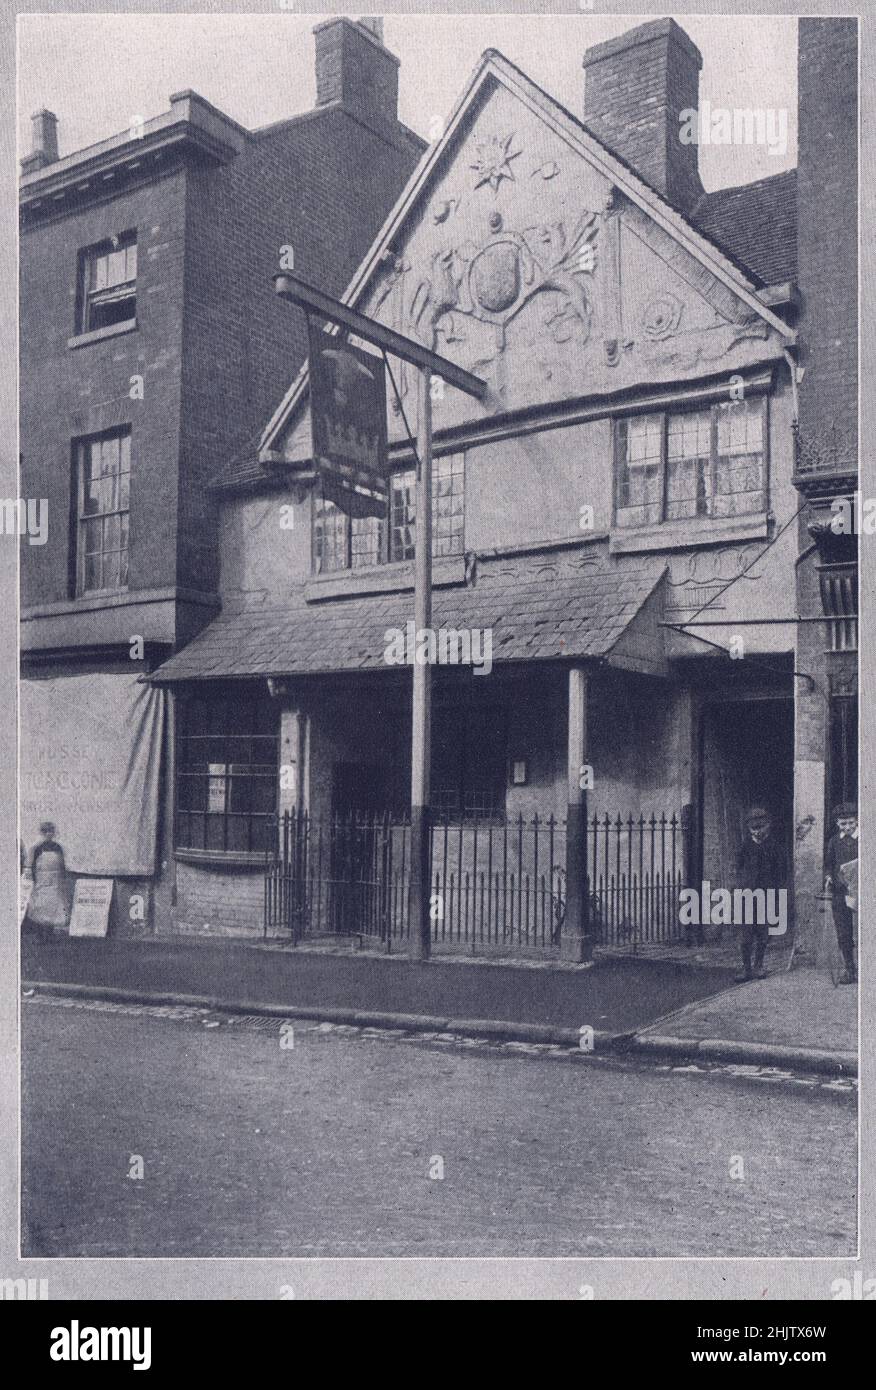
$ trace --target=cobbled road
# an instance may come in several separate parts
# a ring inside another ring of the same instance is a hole
[[[850,1084],[747,1070],[705,1070],[576,1057],[560,1050],[308,1024],[239,1019],[192,1010],[70,1003],[37,996],[22,1001],[23,1198],[22,1252],[30,1256],[838,1256],[855,1250],[856,1094]]]

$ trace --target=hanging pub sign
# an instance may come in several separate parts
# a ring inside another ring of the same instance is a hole
[[[309,318],[309,379],[313,457],[322,482],[323,496],[348,515],[386,517],[388,509],[388,492],[385,366],[382,359],[352,346],[339,336],[326,333]]]

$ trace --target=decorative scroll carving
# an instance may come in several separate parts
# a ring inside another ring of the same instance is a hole
[[[483,240],[448,244],[433,255],[428,275],[419,280],[409,297],[407,290],[409,264],[396,261],[382,287],[376,308],[392,295],[393,325],[401,331],[412,333],[434,350],[467,340],[466,319],[494,329],[493,341],[475,368],[486,367],[504,353],[507,326],[537,293],[555,292],[543,322],[555,343],[568,341],[576,329],[584,343],[589,337],[593,311],[588,287],[597,265],[598,214],[585,209],[570,230],[564,221],[547,222],[518,229],[506,228],[498,211],[491,212]],[[449,203],[433,208],[433,220],[440,222],[451,215]],[[501,365],[494,385],[501,395],[503,388]],[[407,390],[407,373],[402,366],[401,394]]]

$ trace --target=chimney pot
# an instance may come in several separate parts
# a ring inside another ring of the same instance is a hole
[[[59,160],[57,135],[58,119],[54,113],[46,109],[41,109],[32,115],[32,152],[21,161],[22,172],[26,174],[34,172]]]

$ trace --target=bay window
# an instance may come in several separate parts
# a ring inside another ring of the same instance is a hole
[[[241,684],[232,689],[194,694],[180,702],[176,754],[176,783],[175,847],[179,850],[210,851],[221,853],[264,853],[278,797],[279,713],[276,704],[260,686]]]

